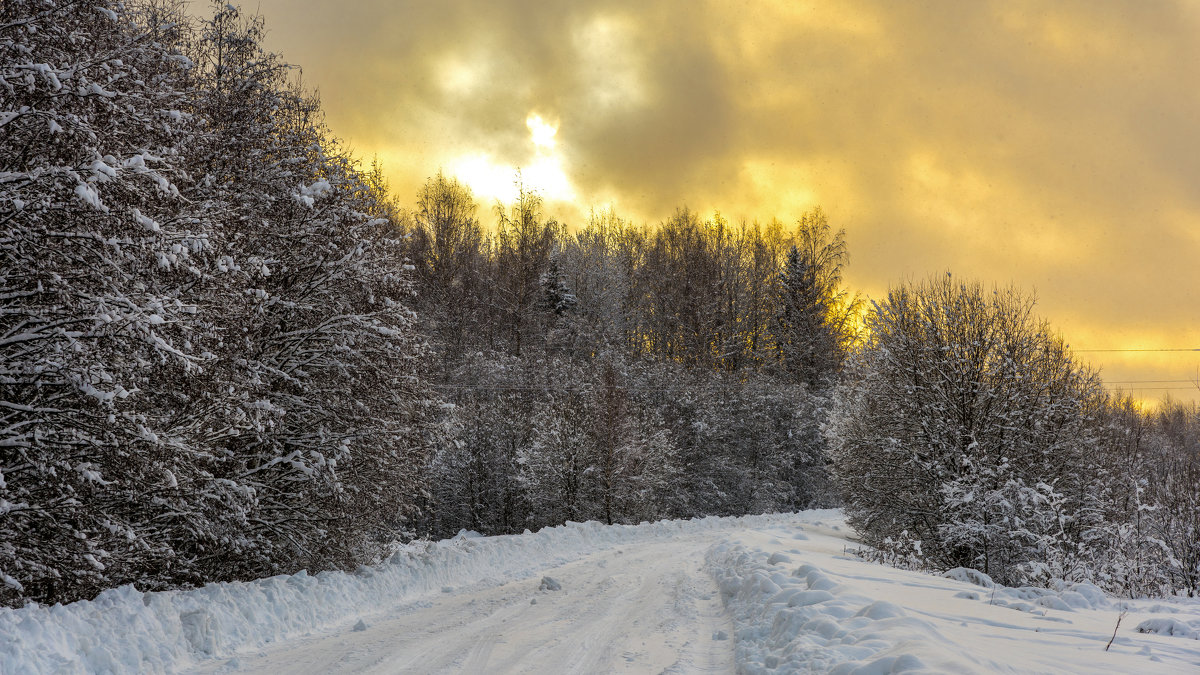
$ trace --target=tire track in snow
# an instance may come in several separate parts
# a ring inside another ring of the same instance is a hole
[[[377,618],[364,630],[352,630],[294,640],[273,649],[211,665],[195,672],[303,673],[640,673],[653,672],[684,673],[733,672],[732,641],[712,638],[719,631],[732,634],[732,625],[720,605],[719,592],[704,568],[704,553],[721,534],[705,533],[603,551],[574,562],[544,570],[562,583],[562,591],[538,591],[539,577],[485,587],[459,589]]]

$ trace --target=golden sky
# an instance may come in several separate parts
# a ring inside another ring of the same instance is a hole
[[[657,223],[681,205],[740,219],[791,221],[817,204],[849,235],[848,285],[877,297],[901,280],[947,271],[1036,291],[1040,309],[1077,349],[1172,348],[1174,352],[1084,352],[1111,384],[1124,383],[1145,398],[1200,400],[1200,286],[1200,2],[812,2],[656,1],[617,2],[325,0],[259,0],[269,31],[268,46],[303,68],[305,83],[319,90],[330,128],[361,156],[380,155],[394,190],[406,204],[439,166],[472,186],[483,207],[511,192],[514,166],[551,201],[561,218],[579,224],[581,208],[609,206],[638,222]]]

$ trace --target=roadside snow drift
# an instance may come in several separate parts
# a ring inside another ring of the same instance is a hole
[[[1200,644],[1192,627],[1200,615],[1200,601],[1179,599],[1130,601],[1112,598],[1090,584],[1066,584],[1054,589],[1002,587],[979,571],[959,568],[938,576],[900,570],[865,562],[846,554],[848,529],[838,511],[798,513],[798,527],[771,526],[738,534],[709,548],[708,564],[735,624],[738,672],[750,674],[811,672],[863,675],[904,672],[985,673],[1200,673]],[[1121,623],[1111,647],[1105,651],[1120,617]]]

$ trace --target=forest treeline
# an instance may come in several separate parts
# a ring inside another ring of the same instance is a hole
[[[1087,582],[1130,596],[1200,593],[1200,416],[1195,408],[1167,401],[1146,414],[1132,398],[1105,389],[1098,373],[1076,359],[1055,329],[1034,313],[1034,299],[1013,287],[992,287],[947,275],[900,284],[868,307],[841,287],[841,270],[848,258],[844,231],[834,231],[819,208],[791,225],[732,224],[682,209],[655,227],[636,226],[601,213],[573,234],[542,216],[538,198],[524,193],[512,207],[497,207],[497,230],[485,236],[468,189],[439,174],[427,182],[412,210],[396,213],[416,268],[418,312],[434,357],[425,379],[453,406],[445,439],[431,459],[432,532],[448,535],[460,527],[498,534],[570,519],[628,522],[642,518],[737,514],[841,504],[862,536],[867,557],[920,569],[976,568],[1008,586]]]
[[[470,191],[441,173],[427,181],[411,211],[397,213],[399,229],[407,234],[418,290],[414,303],[431,350],[424,378],[450,410],[430,468],[428,530],[446,535],[465,528],[487,533],[515,532],[570,520],[628,522],[654,518],[789,510],[834,503],[819,424],[853,337],[856,301],[840,289],[840,270],[847,257],[843,232],[834,232],[819,210],[806,215],[793,227],[732,224],[683,209],[656,227],[635,226],[608,213],[595,215],[574,233],[545,216],[539,196],[523,191],[513,205],[495,207],[496,228],[484,227]]]
[[[127,582],[155,590],[299,571],[355,567],[384,557],[396,540],[470,530],[499,535],[580,519],[627,523],[669,517],[742,514],[844,504],[873,557],[929,568],[976,567],[1007,583],[1091,582],[1130,595],[1200,592],[1200,420],[1195,409],[1166,403],[1151,414],[1105,391],[1019,292],[946,277],[903,284],[869,305],[843,287],[847,240],[818,209],[790,221],[738,222],[681,209],[657,226],[637,225],[604,211],[571,228],[548,217],[537,194],[523,189],[513,204],[479,204],[466,187],[439,172],[411,200],[389,194],[379,165],[364,169],[324,128],[318,100],[299,86],[290,66],[262,48],[263,22],[221,2],[199,20],[171,1],[10,0],[0,7],[0,604],[77,600]]]

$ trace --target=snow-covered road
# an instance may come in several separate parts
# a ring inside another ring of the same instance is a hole
[[[826,511],[741,522],[741,528],[683,529],[667,536],[619,544],[568,563],[548,566],[516,580],[489,579],[438,593],[362,620],[348,619],[334,631],[297,639],[232,659],[211,662],[194,672],[301,673],[777,673],[1006,672],[1010,673],[1113,672],[1191,673],[1200,670],[1200,642],[1191,627],[1200,628],[1200,605],[1193,601],[1118,601],[1087,585],[1064,586],[1058,590],[994,588],[985,576],[963,571],[944,577],[887,568],[847,556],[850,532],[839,513]],[[1144,621],[1167,622],[1171,635],[1137,633]],[[1111,649],[1103,649],[1125,605],[1130,610]],[[543,575],[561,584],[561,591],[542,588]]]
[[[437,597],[405,606],[364,621],[357,632],[349,622],[337,632],[294,640],[250,656],[208,664],[194,672],[303,673],[733,673],[732,624],[724,612],[716,584],[704,568],[705,554],[716,535],[709,534],[615,548],[546,571],[562,590],[543,590],[540,576],[501,584],[447,589]]]
[[[1061,584],[1055,589],[994,587],[984,574],[960,569],[941,576],[895,569],[862,561],[849,554],[853,535],[837,510],[800,513],[614,526],[575,523],[516,536],[481,537],[467,533],[443,542],[418,542],[402,547],[389,561],[349,573],[301,574],[173,592],[143,594],[130,587],[108,591],[95,600],[65,606],[0,609],[0,674],[193,672],[198,673],[742,673],[758,675],[811,672],[866,675],[899,672],[990,673],[1200,673],[1200,599],[1117,600],[1086,584]]]

